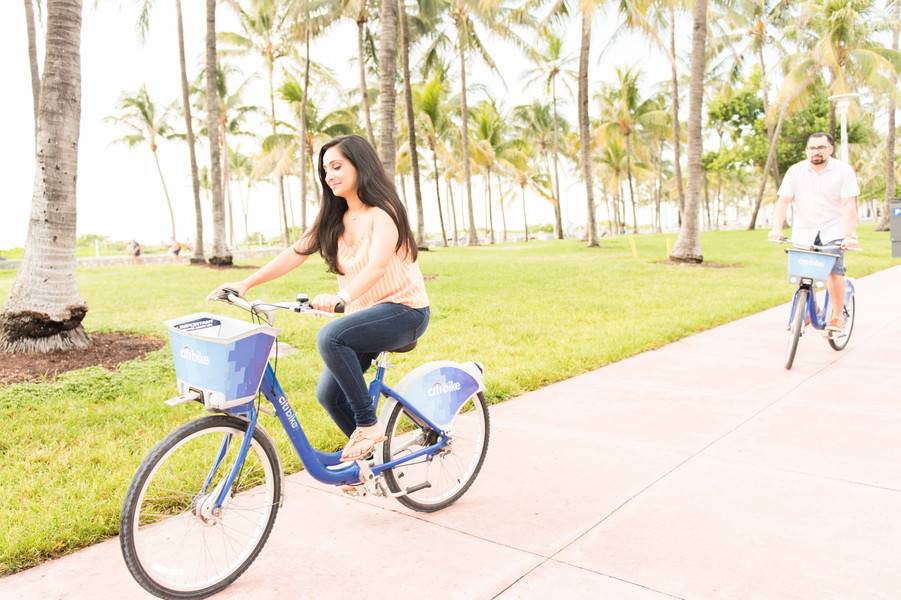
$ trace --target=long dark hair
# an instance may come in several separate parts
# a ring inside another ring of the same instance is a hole
[[[343,216],[348,208],[346,200],[335,195],[327,184],[323,156],[330,147],[337,146],[343,156],[353,165],[357,172],[357,192],[361,201],[368,206],[378,207],[389,214],[398,229],[398,240],[395,253],[403,248],[410,259],[415,261],[417,257],[417,248],[407,215],[394,186],[388,177],[374,149],[367,140],[357,135],[335,137],[320,148],[318,163],[318,172],[323,191],[320,209],[315,221],[307,234],[302,253],[308,255],[319,252],[326,261],[330,272],[342,274],[337,263],[338,240],[344,231]]]

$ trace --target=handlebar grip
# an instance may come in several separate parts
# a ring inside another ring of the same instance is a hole
[[[333,309],[334,313],[344,313],[345,311],[345,303],[343,302],[338,302]]]

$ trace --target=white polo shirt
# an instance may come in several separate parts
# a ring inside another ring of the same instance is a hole
[[[812,244],[819,232],[821,242],[825,243],[845,237],[843,222],[841,198],[857,197],[860,192],[856,175],[852,167],[843,161],[829,157],[825,167],[821,172],[815,171],[809,160],[804,160],[793,165],[787,171],[777,194],[794,199],[794,220],[792,228],[792,242],[800,244]]]

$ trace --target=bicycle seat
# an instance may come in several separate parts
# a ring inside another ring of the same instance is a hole
[[[397,353],[404,353],[412,351],[416,346],[418,342],[415,341],[407,345],[392,349],[388,350],[388,352]]]

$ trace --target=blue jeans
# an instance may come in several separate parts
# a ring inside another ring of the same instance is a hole
[[[399,304],[383,303],[332,321],[320,330],[317,337],[318,348],[325,363],[317,388],[317,399],[342,431],[349,436],[355,428],[374,425],[377,421],[375,407],[368,395],[368,388],[363,375],[379,352],[402,347],[414,342],[424,333],[429,321],[429,307],[418,309]]]

